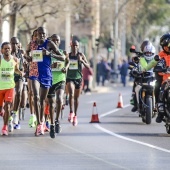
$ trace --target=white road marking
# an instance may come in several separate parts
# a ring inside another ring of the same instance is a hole
[[[112,113],[116,112],[121,109],[131,106],[132,105],[128,104],[126,105],[122,108],[118,108],[111,111],[105,113],[99,116],[99,118],[105,117],[106,116]]]
[[[124,140],[136,143],[142,145],[155,149],[157,149],[157,150],[165,152],[170,153],[170,150],[169,150],[159,147],[143,142],[136,140],[126,137],[123,136],[115,133],[106,129],[102,127],[98,124],[93,124],[93,126],[102,131],[108,134]],[[123,108],[118,108],[116,109],[115,109],[111,111],[105,113],[99,116],[101,118],[113,113],[118,111],[119,110]],[[126,105],[125,104],[124,108],[131,106],[130,104]]]
[[[129,170],[130,169],[117,164],[115,164],[112,162],[107,161],[101,158],[95,156],[91,154],[86,153],[77,149],[65,144],[62,142],[62,143],[58,141],[56,142],[55,140],[55,142],[60,144],[61,145],[70,149],[76,152],[84,155],[90,158],[95,159],[99,161],[101,161],[109,165],[120,168],[125,170]]]

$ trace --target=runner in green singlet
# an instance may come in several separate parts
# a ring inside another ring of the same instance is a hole
[[[82,87],[82,63],[85,67],[89,68],[89,64],[84,54],[80,52],[79,51],[79,42],[76,40],[72,42],[71,47],[71,53],[69,53],[69,57],[70,63],[69,68],[67,74],[66,82],[67,84],[67,88],[69,95],[69,101],[70,113],[68,119],[69,123],[70,121],[75,127],[78,123],[77,118],[77,112],[79,101],[78,102]]]
[[[66,77],[66,73],[69,66],[69,60],[67,55],[65,51],[64,53],[63,50],[59,49],[62,54],[65,55],[66,55],[65,61],[62,61],[52,58],[52,66],[51,64],[52,70],[52,75],[53,81],[52,86],[49,91],[48,96],[47,96],[49,101],[51,122],[50,129],[50,134],[51,138],[55,138],[55,132],[58,133],[62,132],[61,131],[60,121],[59,120],[63,102],[63,98],[65,89]],[[51,40],[59,47],[60,43],[60,36],[58,35],[54,34],[51,36]],[[54,123],[54,117],[55,95],[56,97],[56,111],[55,126]]]

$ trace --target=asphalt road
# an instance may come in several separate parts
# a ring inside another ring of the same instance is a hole
[[[79,123],[77,127],[74,127],[66,120],[69,112],[68,105],[64,111],[64,117],[61,121],[62,131],[55,139],[50,139],[49,132],[42,136],[36,137],[34,135],[35,128],[28,128],[29,112],[28,108],[26,111],[25,120],[21,122],[21,130],[15,130],[7,136],[0,136],[0,170],[45,170],[49,169],[72,170],[117,170],[121,169],[142,170],[156,170],[165,169],[169,170],[170,162],[170,135],[167,134],[163,123],[159,124],[156,123],[154,118],[151,125],[144,124],[137,114],[130,111],[132,107],[129,104],[131,93],[131,87],[126,87],[126,88],[114,86],[110,88],[104,88],[100,89],[101,93],[94,92],[90,95],[81,95],[78,113],[78,119]],[[101,123],[89,123],[91,120],[93,106],[93,102],[96,102],[97,106],[97,112]],[[124,109],[116,109],[117,106],[119,93],[122,93]],[[2,126],[2,120],[1,118],[0,123]]]

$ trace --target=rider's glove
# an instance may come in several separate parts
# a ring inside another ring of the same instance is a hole
[[[166,73],[166,74],[170,74],[170,67],[168,67]]]
[[[131,72],[133,76],[137,76],[137,72],[138,74],[137,70],[132,70]]]

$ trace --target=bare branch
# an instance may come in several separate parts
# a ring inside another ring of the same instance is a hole
[[[126,0],[126,2],[121,5],[119,9],[117,14],[115,15],[114,20],[115,21],[118,17],[122,11],[123,9],[129,1],[132,1],[130,0]]]
[[[35,20],[36,19],[43,17],[47,15],[52,15],[57,13],[59,11],[57,10],[56,10],[52,12],[46,12],[41,15],[37,16],[35,16]]]

